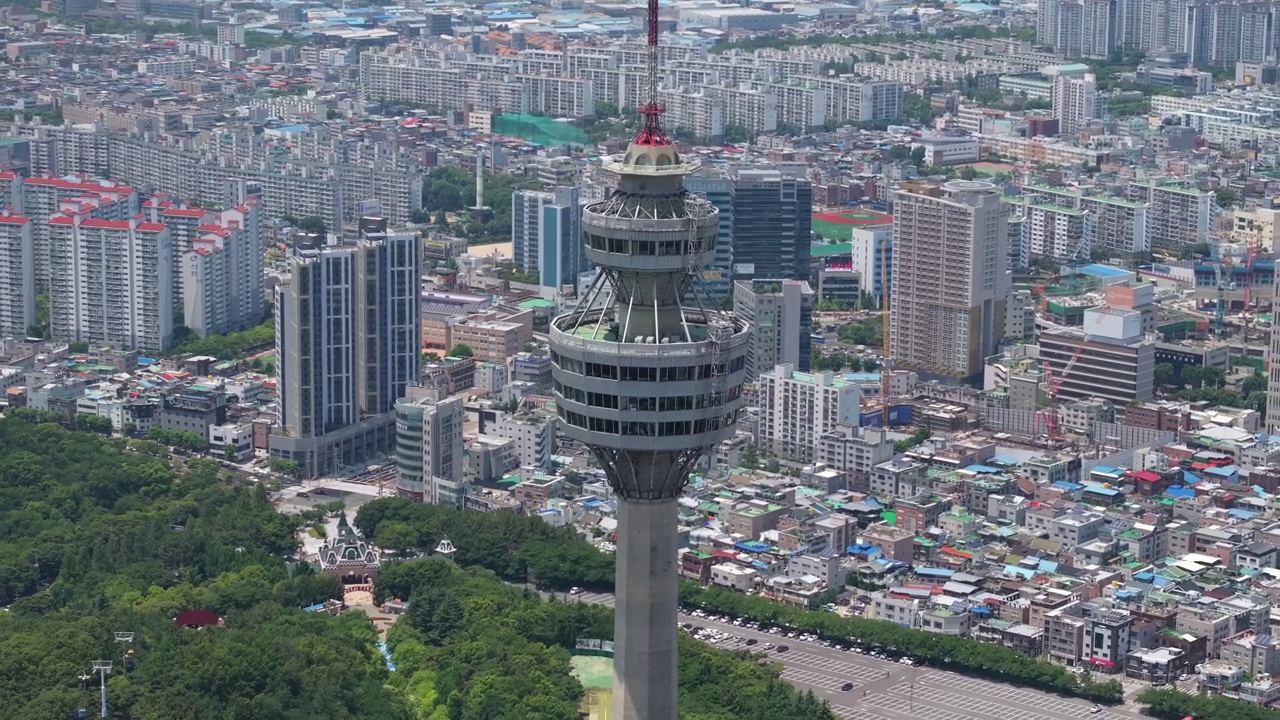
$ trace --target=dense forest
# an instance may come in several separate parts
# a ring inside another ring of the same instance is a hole
[[[446,535],[457,544],[459,567],[435,559],[385,563],[379,590],[411,599],[410,610],[387,638],[398,668],[389,672],[368,619],[357,612],[334,617],[298,609],[339,594],[337,582],[296,561],[295,529],[316,519],[276,513],[262,489],[232,486],[213,461],[172,456],[166,447],[151,440],[109,439],[43,422],[37,413],[10,413],[0,424],[0,717],[62,719],[84,706],[97,715],[97,676],[86,677],[94,660],[114,660],[108,683],[110,717],[122,720],[529,720],[576,719],[582,686],[569,673],[568,648],[578,636],[612,637],[611,609],[543,600],[537,594],[502,581],[534,577],[546,587],[611,583],[613,562],[567,531],[511,514],[476,515],[395,500],[372,501],[356,523],[393,548],[429,547]],[[833,717],[821,703],[780,680],[777,668],[689,641],[681,644],[681,716],[686,720],[772,719],[828,720]],[[225,619],[223,626],[189,630],[174,626],[173,616],[188,609],[210,609]],[[134,633],[128,645],[116,641],[121,632]]]
[[[569,651],[578,637],[612,639],[613,613],[611,609],[571,602],[544,602],[532,591],[514,588],[484,569],[463,570],[441,559],[394,563],[380,581],[385,593],[412,596],[409,612],[390,632],[388,640],[400,673],[408,677],[409,699],[419,717],[435,720],[577,720],[583,687],[568,674]],[[682,636],[680,648],[681,720],[814,720],[834,718],[828,709],[810,694],[802,694],[780,679],[777,668],[758,666],[748,654],[728,654]]]

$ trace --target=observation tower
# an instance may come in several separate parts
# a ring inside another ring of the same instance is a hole
[[[686,192],[682,180],[697,167],[681,157],[659,126],[663,108],[656,100],[657,3],[649,0],[650,101],[640,109],[646,124],[620,159],[605,166],[618,177],[618,188],[606,199],[585,207],[582,222],[587,257],[601,270],[576,309],[552,320],[550,331],[554,384],[562,432],[591,448],[619,498],[616,584],[614,718],[618,720],[674,720],[677,716],[677,498],[700,456],[731,434],[741,409],[749,331],[744,323],[715,310],[695,281],[714,255],[719,212],[707,199]]]

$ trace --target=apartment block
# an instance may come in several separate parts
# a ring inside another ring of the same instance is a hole
[[[132,188],[114,182],[83,177],[54,177],[37,176],[22,179],[19,196],[10,199],[15,211],[32,220],[37,288],[49,288],[50,246],[49,219],[63,210],[65,201],[76,200],[78,206],[92,205],[91,217],[107,220],[125,220],[139,214],[138,196]]]
[[[185,325],[202,336],[231,333],[254,327],[262,321],[265,309],[262,261],[264,249],[260,214],[257,203],[252,203],[206,217],[184,252],[179,264],[181,299],[183,304]]]
[[[524,412],[513,413],[499,412],[495,420],[486,424],[485,433],[492,436],[511,440],[522,467],[531,467],[541,469],[549,469],[556,449],[555,434],[556,421],[554,417],[538,413]]]
[[[6,211],[0,213],[0,338],[24,338],[28,328],[37,325],[34,242],[32,232],[33,223],[25,217]]]
[[[818,438],[839,424],[857,424],[860,416],[860,394],[856,385],[837,378],[831,373],[802,373],[785,364],[759,376],[760,417],[757,443],[778,457],[808,463],[813,461]]]
[[[849,488],[857,492],[869,492],[872,468],[891,459],[894,453],[894,444],[885,428],[863,427],[851,424],[838,424],[818,437],[817,462],[842,473],[846,476]]]
[[[136,216],[126,220],[105,220],[92,217],[92,208],[79,212],[65,212],[49,219],[50,269],[49,289],[51,334],[56,338],[148,352],[162,352],[170,347],[173,339],[172,240],[168,228]]]
[[[806,373],[810,366],[811,342],[808,329],[811,325],[814,293],[805,280],[776,280],[736,281],[734,288],[734,313],[752,328],[751,343],[746,363],[747,380],[752,381],[762,372],[782,364],[788,364]]]
[[[1187,187],[1179,182],[1167,180],[1131,181],[1127,192],[1130,200],[1148,203],[1148,230],[1151,249],[1169,249],[1176,250],[1205,240],[1210,232],[1216,231],[1219,210],[1213,192]]]
[[[1025,186],[1022,194],[1036,202],[1083,211],[1088,219],[1083,228],[1089,248],[1119,255],[1138,254],[1148,252],[1151,246],[1148,227],[1148,206],[1146,202],[1137,202],[1118,197],[1088,194],[1082,191],[1066,187]]]
[[[907,366],[968,378],[981,372],[983,360],[993,354],[1003,336],[1005,305],[1011,284],[1005,269],[1008,243],[1007,218],[995,185],[979,181],[952,181],[942,185],[905,184],[894,193],[894,251],[890,316],[890,345],[897,360]]]

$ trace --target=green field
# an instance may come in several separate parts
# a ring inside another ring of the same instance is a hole
[[[574,674],[587,690],[581,708],[588,720],[611,720],[613,672],[613,658],[595,656],[575,656],[570,659]]]

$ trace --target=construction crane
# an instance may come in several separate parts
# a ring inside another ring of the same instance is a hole
[[[1056,446],[1057,441],[1061,438],[1058,402],[1058,393],[1064,381],[1070,374],[1085,350],[1090,334],[1086,331],[1082,337],[1081,341],[1064,367],[1061,373],[1055,374],[1050,364],[1042,358],[1041,364],[1047,380],[1047,391],[1049,403],[1047,410],[1038,413],[1038,419],[1044,422],[1048,442],[1051,447]],[[1037,428],[1033,425],[1033,431]]]

